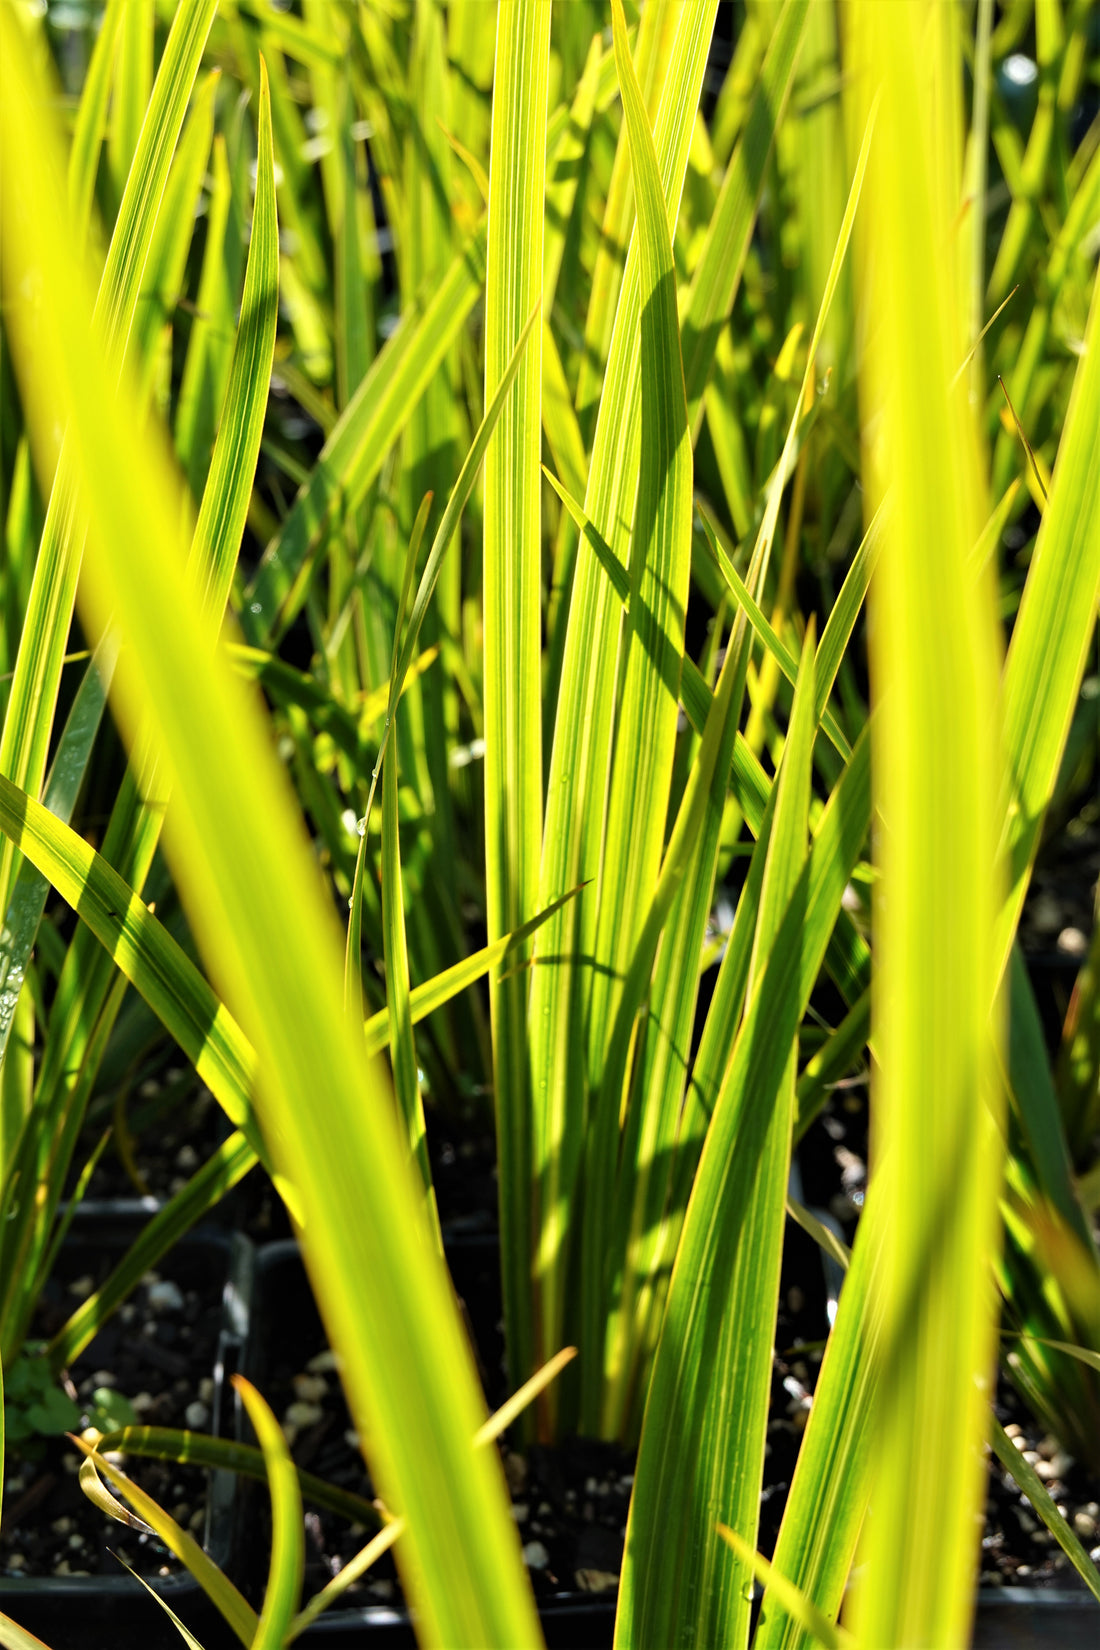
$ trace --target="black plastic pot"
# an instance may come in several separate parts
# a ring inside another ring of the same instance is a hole
[[[293,1241],[265,1245],[257,1254],[253,1330],[245,1356],[244,1372],[277,1407],[286,1374],[285,1350],[317,1336],[317,1314],[299,1252]],[[445,1233],[448,1259],[478,1353],[481,1377],[492,1404],[502,1400],[506,1389],[502,1366],[503,1340],[500,1331],[499,1245],[495,1234],[474,1235]],[[369,1644],[385,1650],[416,1646],[415,1633],[407,1610],[397,1604],[360,1602],[326,1611],[298,1642],[338,1650],[340,1646]],[[614,1630],[615,1596],[565,1590],[539,1599],[539,1615],[548,1650],[610,1650]],[[265,1523],[251,1514],[253,1506],[262,1511],[262,1489],[242,1483],[243,1514],[237,1523],[242,1543],[236,1559],[238,1581],[251,1596],[257,1594],[266,1570]],[[310,1469],[326,1476],[323,1461],[310,1462]]]
[[[93,1650],[141,1645],[149,1650],[179,1646],[180,1637],[154,1599],[119,1565],[117,1574],[38,1577],[0,1576],[0,1609],[56,1650]],[[181,1239],[160,1266],[220,1304],[216,1352],[209,1374],[214,1380],[211,1430],[230,1436],[236,1425],[236,1397],[227,1386],[228,1376],[239,1368],[248,1334],[252,1298],[255,1248],[246,1237],[205,1226]],[[58,1273],[71,1276],[117,1260],[141,1229],[147,1215],[108,1207],[83,1208],[76,1217],[58,1263]],[[145,1577],[151,1587],[192,1627],[208,1650],[218,1650],[222,1640],[216,1617],[194,1579],[183,1570],[166,1576]],[[231,1560],[237,1493],[234,1475],[217,1472],[210,1474],[202,1545],[216,1564],[227,1566]],[[91,1345],[81,1361],[94,1369],[106,1330]]]
[[[1083,1588],[1076,1590],[983,1589],[978,1598],[973,1644],[983,1650],[1024,1650],[1030,1646],[1062,1650],[1092,1650],[1098,1639],[1100,1612]],[[300,1333],[304,1313],[316,1313],[296,1244],[281,1242],[265,1246],[258,1252],[253,1331],[246,1354],[245,1371],[263,1390],[275,1373],[273,1353],[278,1337]],[[451,1237],[446,1246],[456,1286],[464,1299],[483,1365],[481,1372],[492,1402],[502,1384],[496,1237]],[[371,1650],[413,1650],[417,1640],[407,1610],[392,1603],[361,1603],[325,1612],[299,1642],[327,1650],[371,1646]],[[548,1650],[612,1650],[616,1605],[615,1592],[596,1595],[572,1591],[539,1599],[539,1615]],[[239,1555],[238,1579],[251,1572],[253,1593],[261,1586],[267,1557],[257,1519],[246,1512],[238,1527],[252,1535],[251,1549]],[[242,1484],[242,1495],[256,1497],[258,1487]]]

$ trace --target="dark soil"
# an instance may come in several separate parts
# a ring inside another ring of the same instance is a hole
[[[214,1378],[221,1321],[221,1295],[226,1273],[226,1251],[220,1244],[194,1239],[178,1247],[150,1274],[67,1373],[68,1395],[89,1404],[94,1388],[111,1387],[129,1397],[142,1424],[210,1430],[217,1396]],[[68,1437],[36,1440],[22,1456],[10,1449],[6,1460],[0,1566],[5,1577],[124,1575],[111,1549],[145,1576],[177,1574],[181,1566],[154,1538],[110,1520],[87,1500],[78,1483],[80,1456]],[[84,1236],[67,1243],[45,1293],[34,1327],[34,1337],[47,1337],[61,1327],[75,1306],[103,1281],[123,1251],[118,1244],[107,1247]],[[207,1530],[207,1473],[173,1464],[131,1459],[124,1469],[201,1542]]]
[[[558,1449],[502,1444],[502,1458],[532,1584],[543,1605],[579,1593],[615,1598],[635,1462],[630,1452],[599,1441],[571,1438]],[[373,1494],[303,1268],[291,1244],[273,1247],[261,1258],[257,1308],[257,1359],[250,1371],[286,1427],[298,1465],[369,1499]],[[759,1543],[767,1555],[774,1547],[819,1369],[827,1323],[825,1290],[815,1244],[789,1222],[777,1331]],[[1008,1475],[992,1463],[981,1562],[981,1584],[994,1587],[1063,1588],[1079,1585],[1070,1565]],[[1100,1488],[1029,1420],[1012,1388],[1001,1382],[997,1414],[1026,1451],[1079,1535],[1100,1563]],[[454,1242],[448,1252],[457,1287],[477,1334],[482,1377],[492,1403],[503,1391],[497,1258],[492,1240],[466,1239]],[[307,1553],[304,1598],[321,1588],[369,1540],[369,1532],[315,1508],[306,1513]],[[392,1558],[388,1556],[345,1595],[349,1606],[401,1606],[400,1588]],[[249,1561],[257,1594],[265,1574],[268,1536],[266,1505],[254,1492]],[[848,1185],[856,1190],[849,1160]]]

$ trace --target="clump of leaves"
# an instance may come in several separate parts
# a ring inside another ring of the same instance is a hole
[[[21,1454],[32,1457],[40,1451],[45,1438],[89,1427],[105,1432],[138,1422],[131,1402],[123,1394],[105,1386],[95,1387],[88,1403],[82,1405],[64,1390],[51,1370],[45,1345],[26,1346],[5,1373],[4,1429],[8,1445],[17,1445]]]

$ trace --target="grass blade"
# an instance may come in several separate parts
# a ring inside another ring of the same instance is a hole
[[[171,843],[174,868],[203,947],[257,1048],[265,1126],[278,1170],[297,1194],[303,1249],[329,1333],[344,1359],[344,1378],[356,1427],[370,1439],[376,1483],[409,1520],[402,1571],[426,1641],[438,1645],[521,1646],[538,1642],[537,1622],[499,1462],[470,1443],[485,1413],[448,1279],[423,1224],[383,1075],[369,1063],[343,1013],[339,933],[318,885],[315,865],[258,707],[219,653],[202,672],[192,668],[205,646],[199,605],[182,572],[181,484],[157,435],[142,425],[129,381],[113,396],[103,350],[90,330],[91,307],[69,250],[52,129],[40,119],[18,30],[0,11],[6,74],[2,126],[5,289],[34,273],[47,299],[37,344],[48,356],[46,372],[28,374],[24,336],[16,330],[21,392],[37,432],[67,416],[97,554],[89,560],[86,618],[94,631],[113,613],[128,644],[116,704],[131,737],[152,708],[176,784]]]
[[[260,1618],[250,1650],[280,1650],[299,1596],[304,1566],[304,1534],[298,1478],[283,1432],[271,1410],[253,1386],[238,1374],[231,1381],[241,1399],[261,1445],[271,1499],[272,1537],[268,1579]]]
[[[780,774],[750,969],[749,1005],[700,1159],[676,1259],[646,1409],[629,1521],[616,1634],[617,1650],[649,1645],[742,1644],[747,1641],[751,1584],[723,1555],[714,1522],[719,1517],[755,1548],[789,1160],[796,1039],[808,879],[804,873],[814,720],[812,625],[803,658]]]
[[[993,1366],[993,1309],[986,1271],[996,1238],[1002,1155],[994,1121],[1001,1105],[991,1031],[993,969],[996,636],[992,588],[973,571],[972,554],[988,512],[981,495],[977,434],[963,384],[950,385],[965,349],[962,285],[955,277],[960,238],[951,234],[960,185],[944,142],[962,83],[953,12],[902,5],[854,7],[852,71],[861,106],[881,94],[878,129],[868,172],[868,207],[861,273],[862,300],[879,325],[862,374],[864,429],[882,416],[867,470],[873,504],[890,492],[872,610],[876,796],[883,821],[876,921],[875,1044],[881,1065],[873,1099],[873,1146],[890,1220],[885,1230],[880,1291],[883,1355],[871,1524],[856,1626],[860,1643],[959,1644],[968,1638],[977,1552],[972,1534],[982,1509],[985,1390]]]
[[[486,452],[484,512],[484,642],[486,895],[489,942],[526,921],[537,907],[542,814],[541,711],[541,331],[535,330]],[[507,4],[498,10],[488,222],[485,395],[494,396],[532,308],[540,303],[543,285],[545,145],[550,29],[549,0],[530,6]],[[504,1295],[511,1379],[516,1385],[528,1375],[534,1353],[530,1305],[531,1231],[526,1018],[528,980],[525,973],[490,980]]]

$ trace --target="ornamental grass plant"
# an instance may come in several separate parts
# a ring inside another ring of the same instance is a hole
[[[96,1424],[82,1481],[109,1514],[123,1497],[195,1574],[246,1646],[287,1644],[390,1544],[424,1644],[515,1647],[541,1641],[494,1437],[596,1435],[638,1447],[615,1630],[619,1647],[963,1644],[969,1636],[988,1445],[1009,1465],[1098,1600],[1098,1570],[991,1412],[998,1355],[1041,1421],[1094,1468],[1100,1396],[1100,955],[1094,926],[1058,1052],[1049,1057],[1017,934],[1036,858],[1091,807],[1096,778],[1095,626],[1100,587],[1099,18],[1080,0],[957,3],[468,0],[114,1],[81,9],[1,0],[0,51],[4,727],[0,746],[3,929],[0,1332],[5,1374],[27,1359],[36,1301],[82,1186],[86,1115],[133,986],[227,1114],[225,1141],[159,1211],[117,1271],[38,1355],[59,1373],[170,1244],[248,1173],[269,1174],[297,1233],[384,1516],[359,1561],[301,1611],[301,1483],[264,1396],[239,1383],[259,1449]],[[444,1262],[429,1145],[434,1126],[484,1116],[495,1134],[510,1406],[491,1421]],[[780,1268],[789,1217],[849,1263],[772,1561],[756,1554]],[[268,1478],[274,1517],[269,1581],[259,1612],[115,1463],[113,1451],[178,1453]],[[792,1154],[838,1082],[871,1061],[870,1187],[850,1258],[791,1196]],[[105,822],[88,807],[121,771]],[[0,1616],[0,1644],[28,1639]]]

